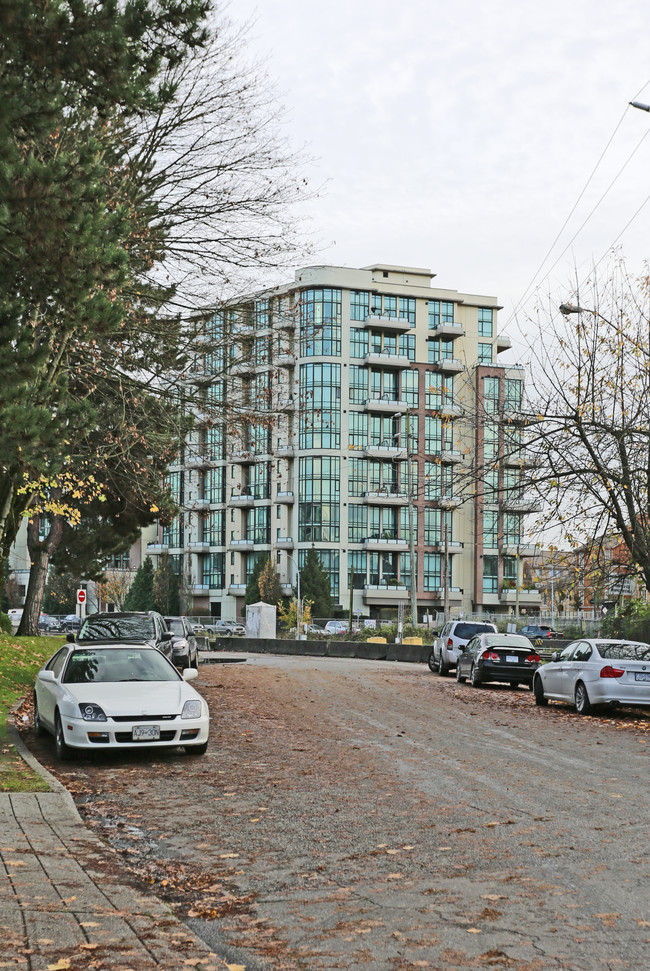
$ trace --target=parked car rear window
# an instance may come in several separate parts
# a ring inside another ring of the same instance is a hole
[[[494,625],[477,623],[460,623],[455,628],[453,632],[454,636],[461,638],[468,639],[479,633],[490,632],[494,633]]]
[[[629,642],[624,644],[618,643],[604,643],[598,644],[598,651],[602,658],[622,660],[628,659],[635,660],[650,660],[650,645],[641,643]]]
[[[101,640],[146,639],[155,637],[155,629],[153,621],[148,616],[134,616],[130,617],[113,618],[107,617],[86,619],[81,629],[78,640],[82,641],[89,640]]]

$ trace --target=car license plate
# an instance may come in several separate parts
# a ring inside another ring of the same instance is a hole
[[[650,682],[650,673],[647,672],[643,673],[639,672],[635,672],[635,680],[643,682]]]
[[[160,726],[156,725],[141,725],[139,726],[134,726],[132,730],[132,737],[133,741],[151,741],[160,739]]]
[[[519,657],[518,656],[506,655],[506,662],[513,663],[518,663],[519,659]]]

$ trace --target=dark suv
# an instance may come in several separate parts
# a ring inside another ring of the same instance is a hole
[[[83,622],[78,635],[68,634],[67,639],[81,644],[91,642],[138,644],[148,645],[157,649],[173,663],[172,652],[172,634],[168,629],[163,617],[155,611],[135,612],[113,613],[106,612],[91,614]]]
[[[198,645],[197,638],[188,619],[181,616],[166,616],[164,619],[169,629],[172,633],[172,658],[174,665],[182,669],[189,668],[198,668]]]

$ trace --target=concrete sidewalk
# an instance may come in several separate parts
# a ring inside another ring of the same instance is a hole
[[[112,971],[143,971],[154,968],[219,971],[230,966],[197,937],[154,895],[143,895],[115,876],[118,864],[112,851],[85,827],[67,790],[30,755],[14,727],[10,725],[10,737],[18,752],[50,784],[51,792],[0,794],[0,967],[33,971],[87,971],[93,969]]]

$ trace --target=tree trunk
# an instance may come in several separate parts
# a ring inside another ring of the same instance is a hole
[[[36,516],[29,521],[27,535],[27,544],[30,557],[30,573],[23,613],[17,633],[18,636],[26,635],[31,636],[37,635],[42,603],[46,586],[51,553],[57,548],[61,539],[63,527],[63,517],[54,514],[51,518],[51,524],[49,532],[43,540],[39,539],[40,525],[40,517]]]

